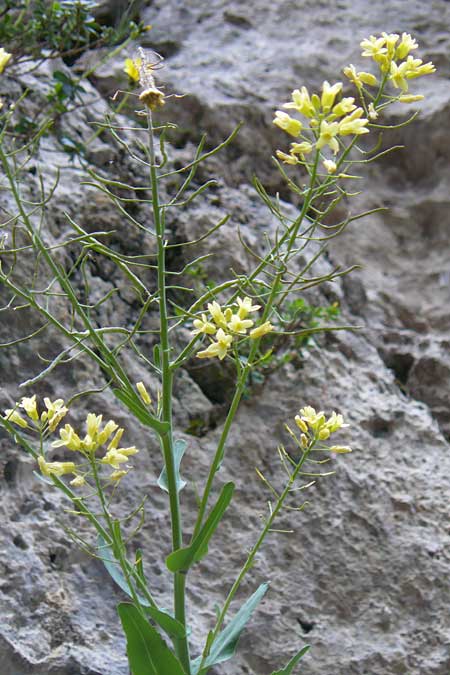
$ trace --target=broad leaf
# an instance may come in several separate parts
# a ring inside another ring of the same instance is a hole
[[[183,625],[166,611],[154,607],[150,605],[147,599],[135,591],[137,597],[145,612],[171,637],[176,637],[181,638],[185,637],[186,631]],[[109,574],[116,584],[131,598],[133,597],[130,590],[129,585],[122,571],[118,562],[114,559],[114,555],[111,548],[99,534],[98,539],[98,548],[99,554]],[[140,551],[136,551],[136,567],[139,575],[144,583],[146,582],[142,565],[142,555]],[[135,585],[133,581],[133,589]]]
[[[120,603],[117,609],[127,640],[127,654],[132,675],[185,675],[183,668],[177,658],[167,646],[165,642],[158,633],[142,615],[134,605],[127,603]]]
[[[180,466],[182,458],[187,447],[187,442],[183,439],[176,439],[173,444],[174,466],[177,492],[180,492],[187,483],[183,480],[180,475]],[[158,480],[158,486],[165,491],[169,493],[166,467],[162,471]]]
[[[311,645],[306,645],[290,660],[286,667],[280,670],[273,671],[272,675],[292,675],[293,669],[304,655],[309,651]]]
[[[191,567],[193,563],[198,562],[207,552],[208,543],[215,531],[223,515],[231,500],[234,490],[234,485],[231,481],[224,486],[215,506],[213,508],[199,533],[190,546],[176,550],[166,558],[166,565],[171,572],[186,571]]]
[[[192,665],[192,675],[201,675],[214,665],[227,660],[232,657],[236,649],[241,634],[257,606],[261,602],[269,587],[269,583],[262,583],[255,592],[242,606],[233,618],[227,625],[224,630],[220,632],[210,649],[209,653],[203,664],[201,671],[199,670],[202,659],[202,656],[195,659]]]

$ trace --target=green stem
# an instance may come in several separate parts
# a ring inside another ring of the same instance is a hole
[[[304,463],[307,459],[315,444],[315,440],[313,440],[308,448],[303,452],[302,456],[290,477],[283,491],[279,497],[275,506],[271,512],[261,533],[249,554],[238,576],[232,586],[229,592],[213,632],[213,637],[210,644],[215,640],[221,628],[231,603],[243,580],[247,573],[253,566],[254,559],[264,541],[272,526],[274,521],[282,508],[283,504],[291,489]],[[201,673],[203,664],[208,654],[204,654],[199,669],[199,673]]]
[[[156,168],[152,120],[151,111],[148,110],[149,151],[150,161],[150,175],[152,190],[152,206],[155,230],[157,237],[157,278],[159,298],[162,390],[161,420],[169,425],[169,430],[161,436],[160,441],[166,469],[170,507],[172,538],[172,547],[174,551],[182,547],[182,526],[174,460],[172,430],[173,423],[172,416],[173,374],[170,362],[169,324],[167,306],[166,271],[165,250],[166,246],[164,220],[158,194],[158,177]],[[186,627],[185,594],[185,575],[177,571],[174,575],[174,606],[175,618]],[[176,652],[185,671],[186,675],[191,675],[188,638],[183,638],[176,638],[174,642]]]

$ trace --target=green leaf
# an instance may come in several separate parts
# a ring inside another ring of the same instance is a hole
[[[145,613],[149,615],[170,637],[183,638],[186,636],[186,630],[182,623],[177,620],[166,611],[154,608],[147,605],[144,609]]]
[[[234,483],[230,482],[225,484],[215,506],[213,508],[199,533],[190,546],[176,550],[166,558],[166,565],[171,572],[184,571],[188,570],[194,563],[199,561],[207,552],[208,543],[215,531],[223,515],[231,500],[235,488]]]
[[[178,439],[174,441],[173,447],[174,465],[176,484],[176,488],[178,493],[183,489],[187,482],[180,477],[180,467],[181,461],[187,447],[187,441],[183,439]],[[167,474],[166,468],[164,467],[158,480],[158,485],[163,491],[169,492]]]
[[[145,619],[134,605],[127,603],[120,603],[117,609],[127,640],[127,654],[132,675],[185,675],[182,667],[176,656],[172,653],[156,630]]]
[[[145,612],[171,637],[177,637],[181,638],[185,637],[186,633],[185,627],[177,620],[171,616],[168,612],[154,607],[149,604],[148,600],[141,595],[135,590],[136,595]],[[133,597],[130,590],[129,584],[124,576],[119,564],[115,559],[111,546],[107,544],[100,534],[98,537],[98,546],[99,554],[108,572],[115,583],[131,598]],[[142,563],[142,552],[138,550],[136,553],[136,566],[137,572],[143,582],[146,583]],[[133,581],[133,589],[136,586]]]
[[[233,656],[237,646],[241,633],[248,622],[257,606],[261,602],[269,587],[269,583],[263,583],[242,606],[223,631],[221,631],[213,643],[200,671],[199,670],[202,659],[201,656],[194,660],[192,667],[192,675],[201,675],[214,665],[227,660]]]
[[[134,415],[143,424],[152,428],[160,434],[166,433],[169,429],[170,425],[166,422],[162,422],[148,412],[143,405],[138,397],[130,395],[130,393],[121,389],[113,388],[112,390],[114,394]]]
[[[107,543],[101,535],[98,535],[98,553],[106,569],[113,580],[129,597],[132,597],[129,585],[129,583],[124,576],[119,564],[116,560],[111,546]],[[140,604],[145,607],[150,606],[147,600],[138,594],[137,594]]]
[[[303,656],[305,654],[309,651],[311,645],[306,645],[290,660],[286,667],[280,670],[273,671],[272,675],[292,675],[293,669]]]

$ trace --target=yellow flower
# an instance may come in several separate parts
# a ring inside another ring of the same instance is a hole
[[[316,148],[320,149],[326,145],[330,147],[335,155],[339,150],[339,145],[336,136],[339,133],[340,127],[339,123],[335,122],[329,123],[325,120],[322,120],[320,127],[320,133],[319,138],[316,144]]]
[[[117,449],[121,439],[124,432],[124,428],[119,428],[116,432],[113,438],[109,444],[107,448],[109,450],[113,449]]]
[[[324,427],[319,430],[317,435],[319,440],[326,440],[330,437],[330,433],[331,433],[329,429],[325,427]]]
[[[410,103],[420,101],[424,99],[424,95],[400,95],[398,100],[402,103]]]
[[[349,426],[348,424],[344,424],[344,420],[342,415],[337,413],[333,411],[330,417],[326,423],[326,426],[330,431],[332,433],[342,428],[345,428]]]
[[[357,72],[352,63],[349,66],[343,69],[343,72],[347,78],[355,84],[359,88],[361,88],[363,84],[367,84],[369,86],[376,86],[378,82],[377,78],[373,74],[363,71]]]
[[[369,133],[369,130],[364,126],[368,124],[368,120],[365,118],[360,119],[363,113],[363,108],[358,108],[349,115],[345,117],[340,121],[339,125],[339,135],[359,135]]]
[[[4,48],[0,48],[0,73],[2,73],[12,56],[12,54],[7,52],[6,52]]]
[[[126,470],[116,470],[108,477],[114,482],[118,482],[129,472]]]
[[[45,397],[44,399],[44,403],[48,411],[44,411],[41,415],[41,421],[48,420],[48,423],[50,431],[54,431],[63,417],[67,414],[68,410],[64,403],[64,399],[57,399],[52,402],[49,398]]]
[[[325,422],[325,416],[322,411],[316,412],[316,410],[310,406],[306,406],[300,410],[300,415],[302,420],[307,423],[310,428],[314,431],[317,432],[324,426]]]
[[[213,320],[217,326],[222,328],[226,328],[227,324],[227,320],[223,312],[221,307],[216,300],[212,302],[207,305],[207,306]]]
[[[373,103],[371,102],[368,107],[368,116],[371,120],[375,120],[379,117],[378,113],[375,108]]]
[[[66,474],[75,473],[76,467],[75,463],[71,462],[46,462],[43,456],[39,456],[38,461],[39,466],[41,471],[43,475],[48,476],[54,475],[57,476],[61,476]]]
[[[402,35],[400,44],[397,47],[395,53],[395,58],[401,60],[405,58],[410,52],[418,47],[416,40],[411,37],[411,35],[404,32]]]
[[[142,381],[136,383],[136,387],[138,391],[143,402],[147,405],[151,405],[152,401],[151,397],[147,391],[145,386]]]
[[[23,428],[27,428],[29,426],[27,421],[23,418],[17,410],[13,409],[6,409],[4,412],[3,419],[13,423]]]
[[[82,444],[81,440],[74,430],[72,426],[67,423],[64,428],[60,429],[60,440],[56,441],[52,443],[52,447],[59,447],[64,446],[73,451],[78,451],[82,449]]]
[[[210,344],[208,348],[202,351],[198,352],[196,356],[199,358],[211,358],[217,356],[220,360],[224,359],[232,342],[232,336],[226,334],[220,327],[217,332],[216,337],[217,341]]]
[[[104,464],[108,464],[115,469],[120,469],[120,464],[124,463],[128,461],[128,456],[120,450],[116,449],[110,449],[100,461]]]
[[[228,328],[231,332],[243,334],[245,333],[247,329],[254,325],[253,321],[249,319],[241,319],[239,314],[233,314],[228,324]]]
[[[336,95],[342,90],[342,84],[343,83],[339,82],[331,86],[328,81],[324,81],[322,90],[321,103],[322,109],[324,113],[328,113],[333,106],[335,99]]]
[[[299,143],[291,143],[291,155],[298,155],[302,157],[306,154],[312,153],[313,148],[312,144],[306,141]]]
[[[261,307],[258,305],[252,305],[252,301],[251,298],[246,296],[243,299],[239,297],[236,300],[239,308],[237,313],[240,319],[245,319],[248,314],[254,312],[258,311]]]
[[[277,149],[276,154],[277,158],[284,162],[284,163],[292,165],[295,165],[299,163],[299,161],[296,157],[291,154],[287,154]]]
[[[396,51],[395,46],[399,39],[399,34],[388,34],[384,31],[381,36],[385,39],[385,43],[387,50],[387,56],[390,60],[393,58]]]
[[[353,111],[357,107],[354,103],[354,97],[343,97],[341,101],[334,106],[332,111],[333,115],[342,116],[347,114]]]
[[[107,442],[112,434],[117,430],[118,426],[113,420],[109,420],[103,429],[98,433],[97,438],[98,445],[102,445]]]
[[[335,162],[327,159],[323,161],[323,164],[325,168],[329,174],[333,174],[336,172],[337,166]]]
[[[37,421],[39,418],[36,402],[36,395],[32,395],[34,396],[28,398],[24,396],[21,400],[20,407],[24,409],[30,419]]]
[[[292,136],[297,137],[299,136],[302,129],[302,124],[300,121],[293,118],[288,114],[282,111],[276,111],[275,116],[273,123],[280,128],[285,131]]]
[[[215,334],[217,327],[212,323],[208,321],[206,315],[202,314],[200,319],[195,319],[193,323],[195,330],[192,331],[192,335],[202,334]]]
[[[343,454],[352,452],[352,451],[351,447],[347,446],[332,446],[328,448],[331,452],[339,454]]]
[[[380,56],[384,56],[388,51],[386,47],[384,46],[386,41],[384,37],[377,38],[371,35],[368,39],[364,39],[360,44],[363,49],[362,56],[372,57],[374,60],[378,60]]]
[[[284,108],[289,109],[294,109],[305,116],[309,118],[315,116],[317,112],[312,102],[308,91],[304,85],[301,90],[297,89],[292,92],[292,101],[287,103],[283,105]]]
[[[267,321],[253,329],[248,336],[252,339],[257,339],[264,336],[265,335],[274,330],[274,326],[269,322],[271,321]]]
[[[297,425],[302,432],[307,433],[308,431],[308,427],[306,423],[300,416],[301,415],[296,415],[294,419]]]
[[[74,478],[74,479],[70,481],[70,484],[74,487],[82,487],[86,482],[83,476],[79,475]]]
[[[96,415],[93,413],[88,413],[86,420],[86,425],[87,433],[93,440],[97,435],[99,431],[102,420],[102,415]]]
[[[138,82],[140,78],[140,69],[142,65],[142,59],[138,58],[134,60],[130,58],[126,58],[124,65],[124,71],[133,82]]]

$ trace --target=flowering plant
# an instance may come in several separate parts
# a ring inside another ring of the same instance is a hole
[[[117,607],[127,640],[128,658],[133,675],[203,675],[233,655],[241,632],[269,588],[265,582],[259,586],[230,620],[230,605],[282,510],[302,511],[308,502],[300,497],[322,478],[335,472],[320,469],[336,455],[351,453],[351,448],[336,437],[348,426],[337,411],[328,416],[307,404],[284,426],[290,440],[289,448],[279,443],[277,451],[285,478],[283,489],[277,487],[257,468],[257,475],[269,492],[269,508],[259,533],[250,549],[196,658],[191,657],[191,641],[186,611],[186,587],[191,569],[204,558],[232,499],[235,486],[232,481],[222,485],[213,505],[213,488],[226,455],[229,434],[250,375],[267,356],[265,340],[276,332],[283,334],[283,305],[312,287],[337,278],[350,271],[335,270],[325,275],[311,275],[311,268],[328,243],[362,213],[330,225],[323,222],[343,198],[352,196],[343,186],[355,177],[352,151],[367,152],[357,144],[381,126],[379,119],[384,108],[396,102],[409,103],[421,99],[420,95],[406,94],[409,80],[434,72],[434,66],[409,55],[418,45],[409,34],[385,34],[362,41],[363,56],[373,59],[377,73],[358,71],[350,64],[343,73],[356,88],[355,96],[344,96],[344,84],[324,82],[320,94],[310,94],[305,86],[294,90],[284,110],[275,112],[274,124],[294,139],[288,152],[278,150],[276,164],[289,188],[302,200],[295,219],[287,215],[279,201],[271,198],[258,180],[254,182],[259,195],[278,221],[278,227],[251,270],[219,284],[205,286],[193,300],[181,306],[170,296],[171,284],[166,258],[172,244],[166,224],[167,213],[197,198],[210,184],[200,185],[189,194],[198,166],[225,145],[204,153],[202,141],[193,160],[181,168],[171,168],[164,137],[171,125],[154,125],[154,117],[168,97],[155,82],[154,66],[143,51],[124,65],[127,75],[141,85],[139,114],[147,124],[133,132],[146,134],[145,143],[139,141],[140,155],[110,120],[109,133],[150,174],[147,186],[128,185],[91,170],[91,183],[112,199],[126,217],[154,241],[156,265],[150,265],[145,257],[131,258],[113,248],[72,220],[75,236],[57,246],[79,246],[78,262],[68,270],[60,263],[40,226],[36,225],[24,199],[18,187],[28,148],[8,147],[6,132],[15,112],[11,109],[3,115],[0,136],[0,158],[5,176],[3,188],[9,190],[18,213],[3,226],[13,230],[11,246],[3,236],[0,252],[0,280],[11,296],[7,309],[31,309],[64,335],[66,343],[62,352],[37,376],[26,384],[34,386],[64,359],[82,354],[100,369],[108,385],[129,415],[144,425],[159,441],[162,459],[159,487],[167,493],[170,518],[171,553],[164,560],[173,580],[173,611],[162,608],[144,573],[145,552],[133,549],[132,538],[125,537],[125,524],[144,513],[139,505],[124,517],[114,512],[114,494],[124,488],[139,448],[122,444],[123,428],[93,411],[87,414],[83,431],[65,420],[74,410],[73,401],[25,396],[4,412],[0,423],[33,458],[47,487],[61,490],[74,505],[74,513],[88,520],[99,538],[94,546],[78,538],[92,553],[102,559],[108,572],[130,599]],[[192,531],[183,531],[180,492],[187,485],[181,476],[181,465],[187,442],[177,437],[173,419],[173,383],[178,371],[191,359],[228,363],[235,374],[235,388],[203,489],[199,495]],[[72,275],[91,251],[110,259],[131,283],[142,305],[134,326],[96,326],[91,312],[99,303],[80,298]],[[52,278],[45,288],[30,287],[17,272],[17,259],[23,249],[16,242],[18,232],[26,240],[25,248],[36,256],[36,267],[43,263]],[[155,393],[142,381],[134,382],[122,353],[129,344],[158,380]],[[144,315],[155,305],[158,311],[157,341],[150,358],[137,343]],[[141,222],[125,208],[130,203],[151,208],[150,224]],[[274,675],[290,675],[308,649],[305,645]],[[164,203],[159,195],[162,181],[175,178],[175,190]],[[317,240],[323,245],[319,253],[299,263],[302,254]],[[156,291],[149,288],[145,274],[149,268],[155,269]],[[0,69],[8,67],[9,55],[0,49]],[[53,452],[62,449],[67,453],[68,461],[55,460]],[[214,237],[222,221],[200,238]],[[44,212],[49,199],[43,194],[39,206]],[[117,198],[116,188],[134,196]],[[284,164],[295,167],[297,174],[287,174]],[[224,144],[233,142],[235,131]],[[320,326],[313,331],[332,329]]]

